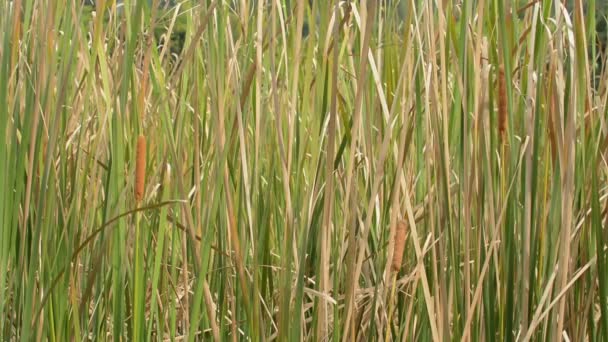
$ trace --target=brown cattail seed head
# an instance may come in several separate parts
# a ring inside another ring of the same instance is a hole
[[[146,140],[144,136],[140,135],[137,140],[136,159],[136,168],[135,191],[135,196],[136,202],[141,202],[144,196],[145,176],[146,152]]]
[[[395,233],[394,238],[394,249],[391,269],[397,273],[401,267],[402,263],[404,248],[405,248],[406,240],[408,232],[408,228],[407,224],[405,220],[400,220],[396,225]]]
[[[503,141],[507,126],[507,98],[506,83],[504,65],[499,66],[497,83],[498,81],[498,126],[499,138],[501,142]]]
[[[553,162],[556,162],[557,154],[558,150],[557,143],[554,126],[554,121],[553,119],[554,115],[557,115],[557,105],[555,100],[551,97],[549,97],[549,106],[550,110],[548,114],[548,118],[547,121],[549,142],[550,142],[552,158]]]

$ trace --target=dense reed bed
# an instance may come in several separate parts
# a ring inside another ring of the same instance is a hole
[[[78,0],[0,0],[0,311],[0,340],[145,340],[368,341],[608,341],[608,282],[606,252],[608,209],[608,76],[604,66],[603,13],[594,1],[517,1],[495,0],[455,1],[400,0],[386,1],[223,1],[96,0],[93,6]]]

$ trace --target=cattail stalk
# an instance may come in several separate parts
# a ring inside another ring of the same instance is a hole
[[[137,203],[141,202],[144,196],[145,176],[146,152],[146,141],[145,136],[141,135],[137,139],[136,160],[136,168],[135,191],[135,198]]]
[[[499,67],[497,83],[498,81],[498,126],[499,138],[502,144],[504,140],[504,136],[506,132],[507,126],[507,94],[504,64]]]
[[[391,325],[392,317],[394,310],[394,300],[396,284],[397,274],[398,273],[394,272],[392,278],[392,283],[390,299],[389,304],[389,312],[386,326],[385,342],[389,342],[391,335]]]

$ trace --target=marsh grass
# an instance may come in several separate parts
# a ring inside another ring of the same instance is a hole
[[[608,341],[608,288],[605,227],[607,220],[608,75],[605,69],[604,33],[596,31],[604,10],[593,1],[574,0],[567,9],[557,1],[330,1],[178,1],[170,8],[158,7],[159,1],[98,1],[91,7],[77,0],[0,0],[0,257],[0,338],[4,340],[315,340]]]

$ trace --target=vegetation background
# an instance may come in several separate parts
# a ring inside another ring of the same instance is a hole
[[[608,7],[605,1],[502,0],[448,1],[412,0],[374,1],[236,0],[172,1],[150,0],[16,0],[0,2],[0,203],[0,340],[224,340],[577,341],[608,341],[608,278],[606,252],[608,216],[608,74],[604,66]]]

